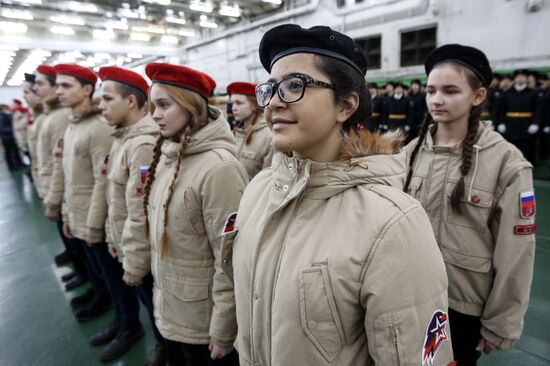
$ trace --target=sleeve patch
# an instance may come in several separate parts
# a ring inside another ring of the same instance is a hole
[[[222,235],[225,235],[234,231],[235,231],[235,224],[237,216],[237,212],[233,212],[235,213],[231,213],[226,220],[223,228]]]
[[[144,190],[147,180],[149,173],[149,166],[140,166],[139,169],[139,177],[140,181],[138,185],[136,187],[136,194],[138,195],[142,195],[144,194]]]
[[[520,192],[520,217],[524,219],[530,218],[534,216],[536,212],[536,204],[534,191]]]
[[[447,313],[441,310],[436,310],[433,314],[426,330],[422,352],[422,366],[426,366],[433,365],[436,354],[443,343],[449,339],[445,331],[448,323],[448,317]]]
[[[107,175],[109,160],[109,154],[106,154],[101,165],[100,171],[100,175],[104,176]]]
[[[54,149],[54,157],[57,158],[62,158],[63,152],[63,138],[59,138],[57,141],[57,142]]]
[[[536,230],[536,224],[529,224],[527,225],[518,225],[514,226],[514,234],[517,235],[528,235],[535,234]]]

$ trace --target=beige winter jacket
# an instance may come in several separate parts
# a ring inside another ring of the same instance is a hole
[[[73,235],[79,239],[86,240],[90,237],[99,238],[105,238],[104,228],[107,216],[106,192],[106,176],[101,174],[102,166],[109,151],[113,140],[112,134],[114,131],[101,116],[95,102],[79,119],[71,117],[71,121],[65,132],[62,162],[64,179],[64,194],[63,219],[68,222]]]
[[[112,243],[117,250],[118,259],[123,265],[124,271],[135,277],[142,278],[150,272],[151,259],[150,254],[150,244],[145,240],[144,231],[145,217],[143,207],[143,191],[146,181],[148,168],[152,159],[154,145],[159,133],[158,128],[148,113],[142,119],[132,126],[116,129],[113,135],[114,139],[109,155],[109,164],[107,172],[107,198],[108,208],[107,231],[108,242]]]
[[[45,198],[47,197],[50,189],[54,159],[54,153],[59,139],[63,137],[66,129],[69,124],[69,118],[72,112],[70,108],[64,108],[60,107],[58,99],[56,97],[46,101],[45,116],[40,129],[37,142],[38,173]]]
[[[24,112],[20,110],[15,110],[13,113],[13,130],[15,139],[18,146],[22,151],[28,151],[28,147],[27,136],[29,115],[28,112]]]
[[[522,214],[521,192],[533,192],[532,167],[517,149],[490,128],[490,122],[480,123],[479,137],[474,148],[473,165],[465,179],[465,195],[462,200],[463,215],[458,215],[450,208],[450,195],[460,177],[459,168],[462,148],[439,147],[434,145],[429,133],[415,161],[409,193],[420,201],[428,214],[446,265],[449,282],[449,307],[461,313],[481,317],[483,338],[503,348],[510,348],[521,335],[524,317],[528,304],[535,250],[534,215],[530,216],[528,211]],[[404,149],[410,154],[416,143],[416,138]]]
[[[419,203],[401,191],[406,171],[404,155],[395,153],[399,146],[394,133],[376,137],[365,131],[361,139],[354,134],[347,137],[341,161],[318,163],[276,153],[271,167],[258,174],[245,190],[238,213],[235,231],[226,235],[223,248],[224,259],[230,264],[233,239],[233,263],[239,334],[237,342],[241,366],[336,365],[340,366],[373,365],[421,365],[423,360],[433,359],[433,365],[447,365],[453,358],[447,321],[447,280],[443,261],[431,229],[429,220]],[[233,271],[227,264],[226,271]]]
[[[160,240],[163,230],[164,206],[174,173],[180,144],[166,140],[162,146],[162,155],[156,169],[155,179],[150,192],[148,209],[149,213],[152,271],[155,280],[154,289],[154,303],[156,324],[165,339],[192,344],[208,344],[210,340],[222,346],[233,345],[237,332],[233,286],[231,281],[221,269],[221,241],[225,223],[231,215],[237,211],[240,198],[247,182],[247,173],[235,157],[236,143],[227,123],[223,117],[217,117],[194,135],[187,145],[168,210],[169,217],[167,230],[168,248],[165,258],[161,258]],[[222,112],[215,109],[217,116]]]
[[[37,113],[33,113],[33,122],[29,129],[28,134],[28,146],[31,159],[31,173],[33,180],[34,185],[38,195],[41,198],[43,198],[45,194],[40,183],[39,172],[37,142],[40,129],[45,118],[45,114],[41,112]],[[40,112],[43,108],[39,108]]]
[[[272,146],[272,133],[262,115],[260,116],[253,128],[248,145],[245,140],[246,134],[246,129],[240,128],[235,131],[235,136],[238,148],[237,156],[239,160],[244,166],[251,180],[261,170],[270,166],[273,156],[274,150]]]

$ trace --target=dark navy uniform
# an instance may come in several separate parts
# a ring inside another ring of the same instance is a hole
[[[481,116],[482,119],[491,120],[494,126],[501,122],[499,122],[499,113],[500,101],[502,96],[502,92],[497,88],[488,88],[488,94]]]
[[[415,93],[410,92],[409,97],[412,102],[412,123],[416,130],[420,126],[424,119],[427,110],[426,101],[426,94],[421,92]]]
[[[506,125],[504,137],[518,147],[529,161],[533,163],[535,159],[535,145],[534,134],[529,134],[528,129],[530,125],[539,125],[540,115],[538,96],[535,91],[528,88],[519,91],[513,86],[501,98],[499,123]]]
[[[386,125],[388,130],[401,129],[407,133],[407,135],[412,136],[414,132],[413,130],[412,117],[412,100],[403,95],[400,99],[396,99],[394,94],[394,96],[386,99],[384,110],[384,125]]]
[[[372,104],[372,114],[369,118],[366,123],[366,128],[370,131],[374,131],[379,130],[382,123],[383,112],[384,102],[384,98],[377,94],[373,97],[371,102]]]

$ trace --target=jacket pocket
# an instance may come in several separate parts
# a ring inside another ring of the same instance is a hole
[[[246,159],[252,160],[256,160],[257,153],[255,151],[243,149],[241,152],[241,156]]]
[[[162,317],[165,317],[167,323],[198,331],[208,331],[209,327],[212,305],[210,298],[210,286],[208,281],[200,282],[194,282],[168,277],[166,277],[162,280],[164,287],[162,310]]]
[[[479,257],[466,254],[445,247],[441,248],[444,261],[451,264],[464,269],[475,272],[484,273],[488,273],[491,268],[492,260],[489,258]]]
[[[493,194],[487,191],[473,188],[470,195],[468,184],[465,184],[465,193],[461,200],[462,214],[455,213],[451,206],[451,198],[452,192],[455,186],[455,183],[449,183],[447,186],[447,200],[446,215],[448,223],[455,225],[472,229],[481,232],[485,232],[488,228],[488,221],[490,216],[493,199]]]
[[[345,343],[345,339],[341,320],[336,305],[327,265],[320,265],[320,266],[303,270],[300,272],[300,299],[301,321],[302,329],[313,344],[329,363],[339,354]]]
[[[408,189],[408,194],[420,202],[423,203],[423,198],[421,192],[423,180],[423,178],[419,176],[413,176],[411,179]]]

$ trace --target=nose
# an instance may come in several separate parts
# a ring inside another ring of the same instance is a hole
[[[275,109],[280,109],[286,107],[287,104],[281,100],[277,91],[275,91],[270,101],[266,107],[267,108],[274,110]]]
[[[440,105],[444,102],[443,101],[441,97],[441,93],[439,92],[434,92],[432,96],[428,96],[426,101],[428,102],[426,103],[430,103],[434,105]]]
[[[159,108],[155,108],[155,109],[152,116],[153,120],[156,122],[160,121],[162,117],[161,118],[161,114]]]

